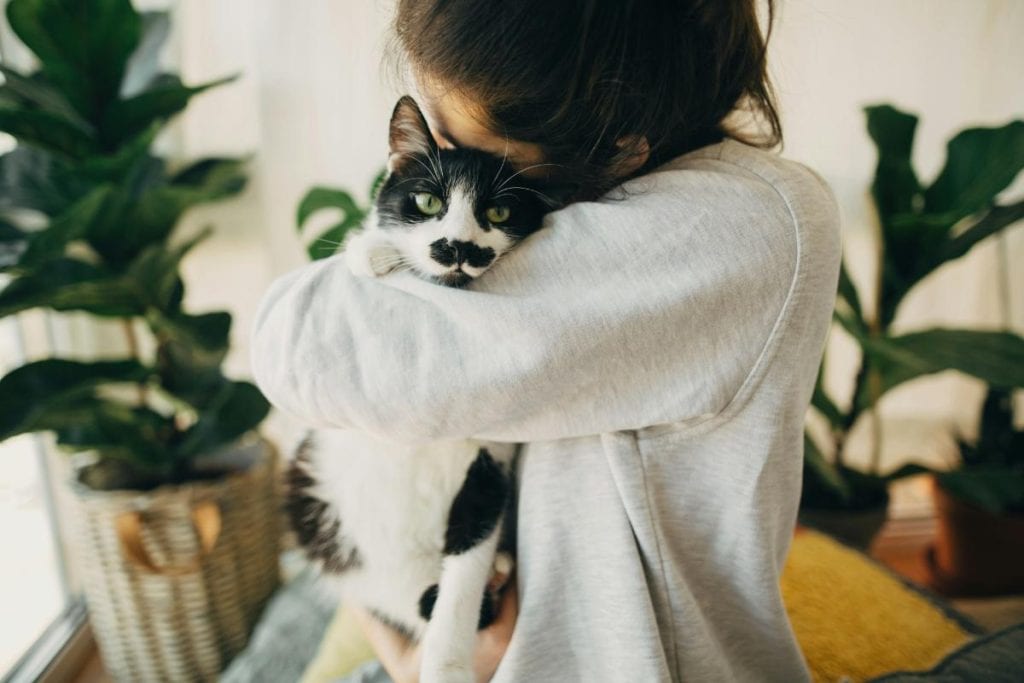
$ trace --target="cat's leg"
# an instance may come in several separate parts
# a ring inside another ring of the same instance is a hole
[[[421,600],[421,610],[429,621],[422,640],[421,683],[472,683],[474,679],[472,664],[477,632],[481,625],[493,619],[493,606],[484,602],[485,589],[493,573],[507,499],[510,494],[511,484],[507,468],[496,462],[483,447],[469,469],[464,483],[453,503],[450,511],[440,583],[427,591]]]
[[[363,230],[348,237],[345,242],[344,253],[345,262],[353,274],[368,277],[376,277],[384,275],[401,266],[403,261],[401,254],[381,230]]]

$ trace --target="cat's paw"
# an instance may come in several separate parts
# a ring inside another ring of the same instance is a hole
[[[515,565],[515,560],[511,554],[503,551],[496,554],[493,562],[491,575],[487,585],[487,590],[492,593],[497,593],[501,591],[507,583]]]
[[[346,242],[344,254],[346,264],[352,273],[358,276],[371,277],[377,277],[387,274],[396,268],[401,263],[401,255],[393,245],[384,239],[370,232],[364,232],[353,236]]]

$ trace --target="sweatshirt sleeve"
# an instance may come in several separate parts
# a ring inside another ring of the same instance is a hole
[[[796,279],[799,240],[791,204],[770,184],[750,175],[715,171],[713,166],[698,173],[680,170],[644,176],[623,197],[573,205],[549,216],[546,225],[464,290],[441,287],[402,271],[375,279],[351,275],[340,255],[309,264],[276,279],[263,299],[253,332],[250,358],[256,382],[277,408],[313,426],[361,429],[386,439],[411,442],[455,438],[524,442],[572,437],[712,417],[732,402],[760,360]]]

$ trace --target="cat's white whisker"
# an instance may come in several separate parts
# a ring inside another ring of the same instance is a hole
[[[430,165],[425,164],[421,159],[415,156],[411,157],[417,163],[425,170],[435,183],[442,186],[442,178],[438,174],[433,162],[428,153],[427,158],[430,163]]]
[[[535,189],[526,187],[516,186],[511,187],[507,187],[500,193],[495,195],[496,200],[506,196],[511,196],[509,193],[514,190],[519,190],[533,193],[547,203],[553,205],[556,203],[554,199],[548,195]]]
[[[509,146],[509,139],[507,133],[505,135],[505,147],[503,157],[500,165],[492,181],[492,186],[497,182],[500,175],[503,169],[507,159]]]
[[[521,169],[507,178],[496,190],[498,192],[502,191],[508,183],[518,176],[532,169],[548,166],[562,167],[560,164],[550,163],[538,163]]]

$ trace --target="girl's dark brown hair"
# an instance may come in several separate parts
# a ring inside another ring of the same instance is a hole
[[[631,156],[643,153],[641,140],[645,139],[651,154],[639,173],[678,155],[729,136],[767,149],[782,143],[782,131],[766,69],[766,49],[774,13],[773,1],[768,0],[768,37],[761,34],[755,0],[399,0],[395,24],[399,44],[416,73],[470,96],[488,119],[482,123],[512,139],[540,144],[549,161],[560,166],[567,181],[591,188],[607,189],[616,183],[616,169]],[[731,112],[744,109],[765,121],[768,129],[754,139],[730,128],[724,120]]]

